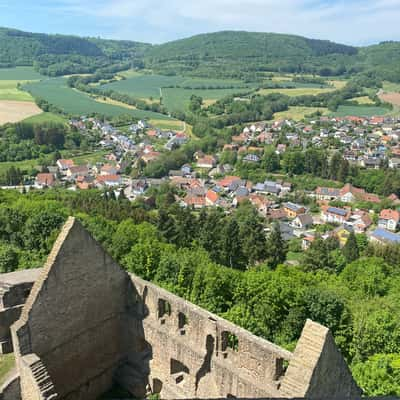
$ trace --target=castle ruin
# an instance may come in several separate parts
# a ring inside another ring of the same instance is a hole
[[[138,398],[143,398],[150,394],[159,394],[161,399],[262,398],[354,399],[360,398],[360,393],[330,331],[317,323],[307,321],[295,351],[291,353],[232,324],[156,286],[122,270],[82,226],[76,219],[70,217],[62,230],[43,269],[22,271],[0,275],[0,353],[14,352],[17,366],[0,389],[0,400],[95,400],[117,383]]]

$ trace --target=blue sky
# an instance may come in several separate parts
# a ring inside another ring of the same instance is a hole
[[[400,0],[213,0],[39,0],[0,0],[0,26],[14,27],[19,29],[36,32],[60,33],[120,39],[126,39],[157,43],[189,36],[194,34],[222,30],[241,30],[290,33],[316,38],[327,39],[339,42],[357,45],[376,43],[385,40],[400,40]]]

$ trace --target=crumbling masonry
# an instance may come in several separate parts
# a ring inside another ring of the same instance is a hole
[[[162,399],[217,398],[267,398],[356,399],[361,394],[328,329],[308,320],[293,354],[234,325],[156,286],[122,270],[80,224],[73,218],[69,218],[58,238],[43,269],[18,272],[0,275],[0,351],[4,353],[14,351],[17,367],[1,388],[0,400],[39,400],[44,399],[89,400],[96,399],[117,383],[141,399],[151,393],[159,393]]]

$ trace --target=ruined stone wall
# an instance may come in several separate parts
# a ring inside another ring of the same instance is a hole
[[[162,399],[207,398],[297,398],[351,400],[359,398],[359,391],[328,329],[309,320],[293,354],[234,325],[148,282],[124,272],[102,249],[77,221],[69,219],[58,238],[45,266],[41,271],[22,310],[21,317],[11,328],[20,382],[22,400],[66,399],[71,400],[95,400],[117,382],[139,398],[143,398],[149,391],[160,394]],[[4,297],[3,302],[15,303],[10,295]]]
[[[34,283],[38,277],[41,269],[31,269],[33,270],[20,271],[13,273],[0,274],[0,354],[10,353],[13,351],[10,328],[13,323],[19,319],[23,307]]]
[[[129,306],[128,287],[131,283],[127,274],[119,268],[75,219],[70,219],[67,223],[58,239],[48,260],[33,288],[21,315],[21,319],[12,327],[14,343],[19,345],[16,349],[17,364],[22,371],[21,357],[31,354],[37,355],[46,367],[61,399],[94,399],[111,387],[114,373],[126,357],[128,344],[123,335],[128,320]],[[24,376],[21,375],[21,386],[24,390]]]
[[[284,360],[288,361],[293,357],[291,353],[273,344],[261,339],[238,327],[190,303],[135,276],[131,275],[132,280],[143,300],[146,316],[143,322],[146,341],[150,343],[153,355],[150,365],[150,381],[153,391],[160,392],[162,398],[189,398],[264,397],[279,397],[279,385],[284,372]]]

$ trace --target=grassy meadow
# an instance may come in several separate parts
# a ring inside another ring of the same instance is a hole
[[[26,101],[33,101],[32,96],[28,93],[17,88],[18,83],[26,83],[30,81],[5,80],[0,80],[0,100]]]
[[[317,95],[321,93],[325,93],[330,92],[336,89],[333,87],[299,87],[295,88],[288,89],[282,88],[260,89],[257,93],[261,95],[266,95],[276,93],[280,93],[285,95],[294,97],[306,95]]]
[[[319,107],[307,107],[295,106],[293,107],[289,107],[289,110],[280,112],[274,114],[274,120],[281,120],[286,119],[299,120],[303,119],[307,116],[316,112],[319,111],[325,116],[327,112],[327,108]]]
[[[30,117],[24,120],[24,122],[28,123],[37,124],[48,122],[52,122],[62,124],[67,122],[66,118],[60,115],[48,112],[42,112],[42,113],[35,116]]]
[[[380,116],[388,114],[390,110],[387,109],[387,108],[375,106],[362,105],[356,106],[351,106],[341,105],[336,112],[329,114],[332,116],[339,117],[354,116],[365,117]]]

